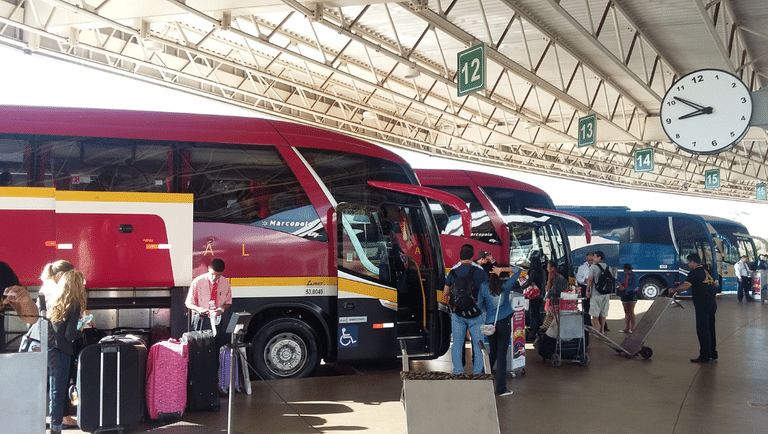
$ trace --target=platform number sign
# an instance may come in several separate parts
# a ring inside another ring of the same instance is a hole
[[[705,189],[715,189],[720,187],[720,169],[713,169],[705,171]]]
[[[578,147],[581,147],[593,145],[596,143],[596,114],[591,115],[579,118],[578,129]]]
[[[766,183],[758,183],[756,186],[756,199],[759,200],[767,200],[768,198],[767,192],[766,189]]]
[[[646,148],[644,149],[640,149],[635,151],[634,156],[634,168],[635,172],[648,172],[653,171],[654,167],[654,155],[653,148]]]
[[[484,44],[480,44],[458,53],[458,58],[457,62],[458,68],[458,81],[457,86],[458,92],[458,96],[462,96],[478,90],[484,89],[486,84],[486,54]]]

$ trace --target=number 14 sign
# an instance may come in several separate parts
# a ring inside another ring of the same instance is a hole
[[[653,171],[654,167],[654,155],[653,148],[643,148],[635,151],[634,156],[634,168],[635,172],[649,172]]]

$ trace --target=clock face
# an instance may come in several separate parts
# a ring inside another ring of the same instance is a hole
[[[660,110],[660,118],[666,135],[679,147],[692,153],[709,154],[722,152],[737,144],[747,133],[752,112],[752,101],[750,91],[739,78],[725,71],[713,69],[706,69],[689,73],[673,84],[664,96]]]

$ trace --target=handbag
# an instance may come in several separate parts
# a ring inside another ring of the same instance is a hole
[[[535,299],[539,297],[541,293],[538,287],[533,283],[530,286],[524,290],[523,294],[526,299],[530,300]]]
[[[626,288],[616,289],[616,295],[619,297],[623,297],[627,296],[628,292],[627,292]]]
[[[496,312],[496,316],[493,324],[481,324],[480,329],[481,333],[485,336],[489,336],[494,334],[495,332],[496,327],[496,323],[498,319],[498,315],[501,301],[501,297],[499,297],[499,300],[497,306]]]

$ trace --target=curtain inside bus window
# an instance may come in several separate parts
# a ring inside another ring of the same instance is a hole
[[[469,187],[451,186],[430,186],[461,198],[467,205],[470,210],[472,218],[472,239],[493,245],[502,245],[501,240],[486,211]],[[435,214],[436,219],[441,218],[445,221],[438,220],[438,225],[441,229],[441,234],[446,235],[459,236],[463,236],[463,229],[461,219],[458,211],[448,206],[445,206],[436,202],[431,202],[432,207],[438,206],[442,209]]]
[[[183,149],[189,156],[190,171],[189,192],[194,193],[194,221],[238,223],[287,233],[298,237],[319,241],[327,241],[327,235],[315,210],[301,184],[291,169],[274,147],[241,145],[207,144],[193,144]]]

